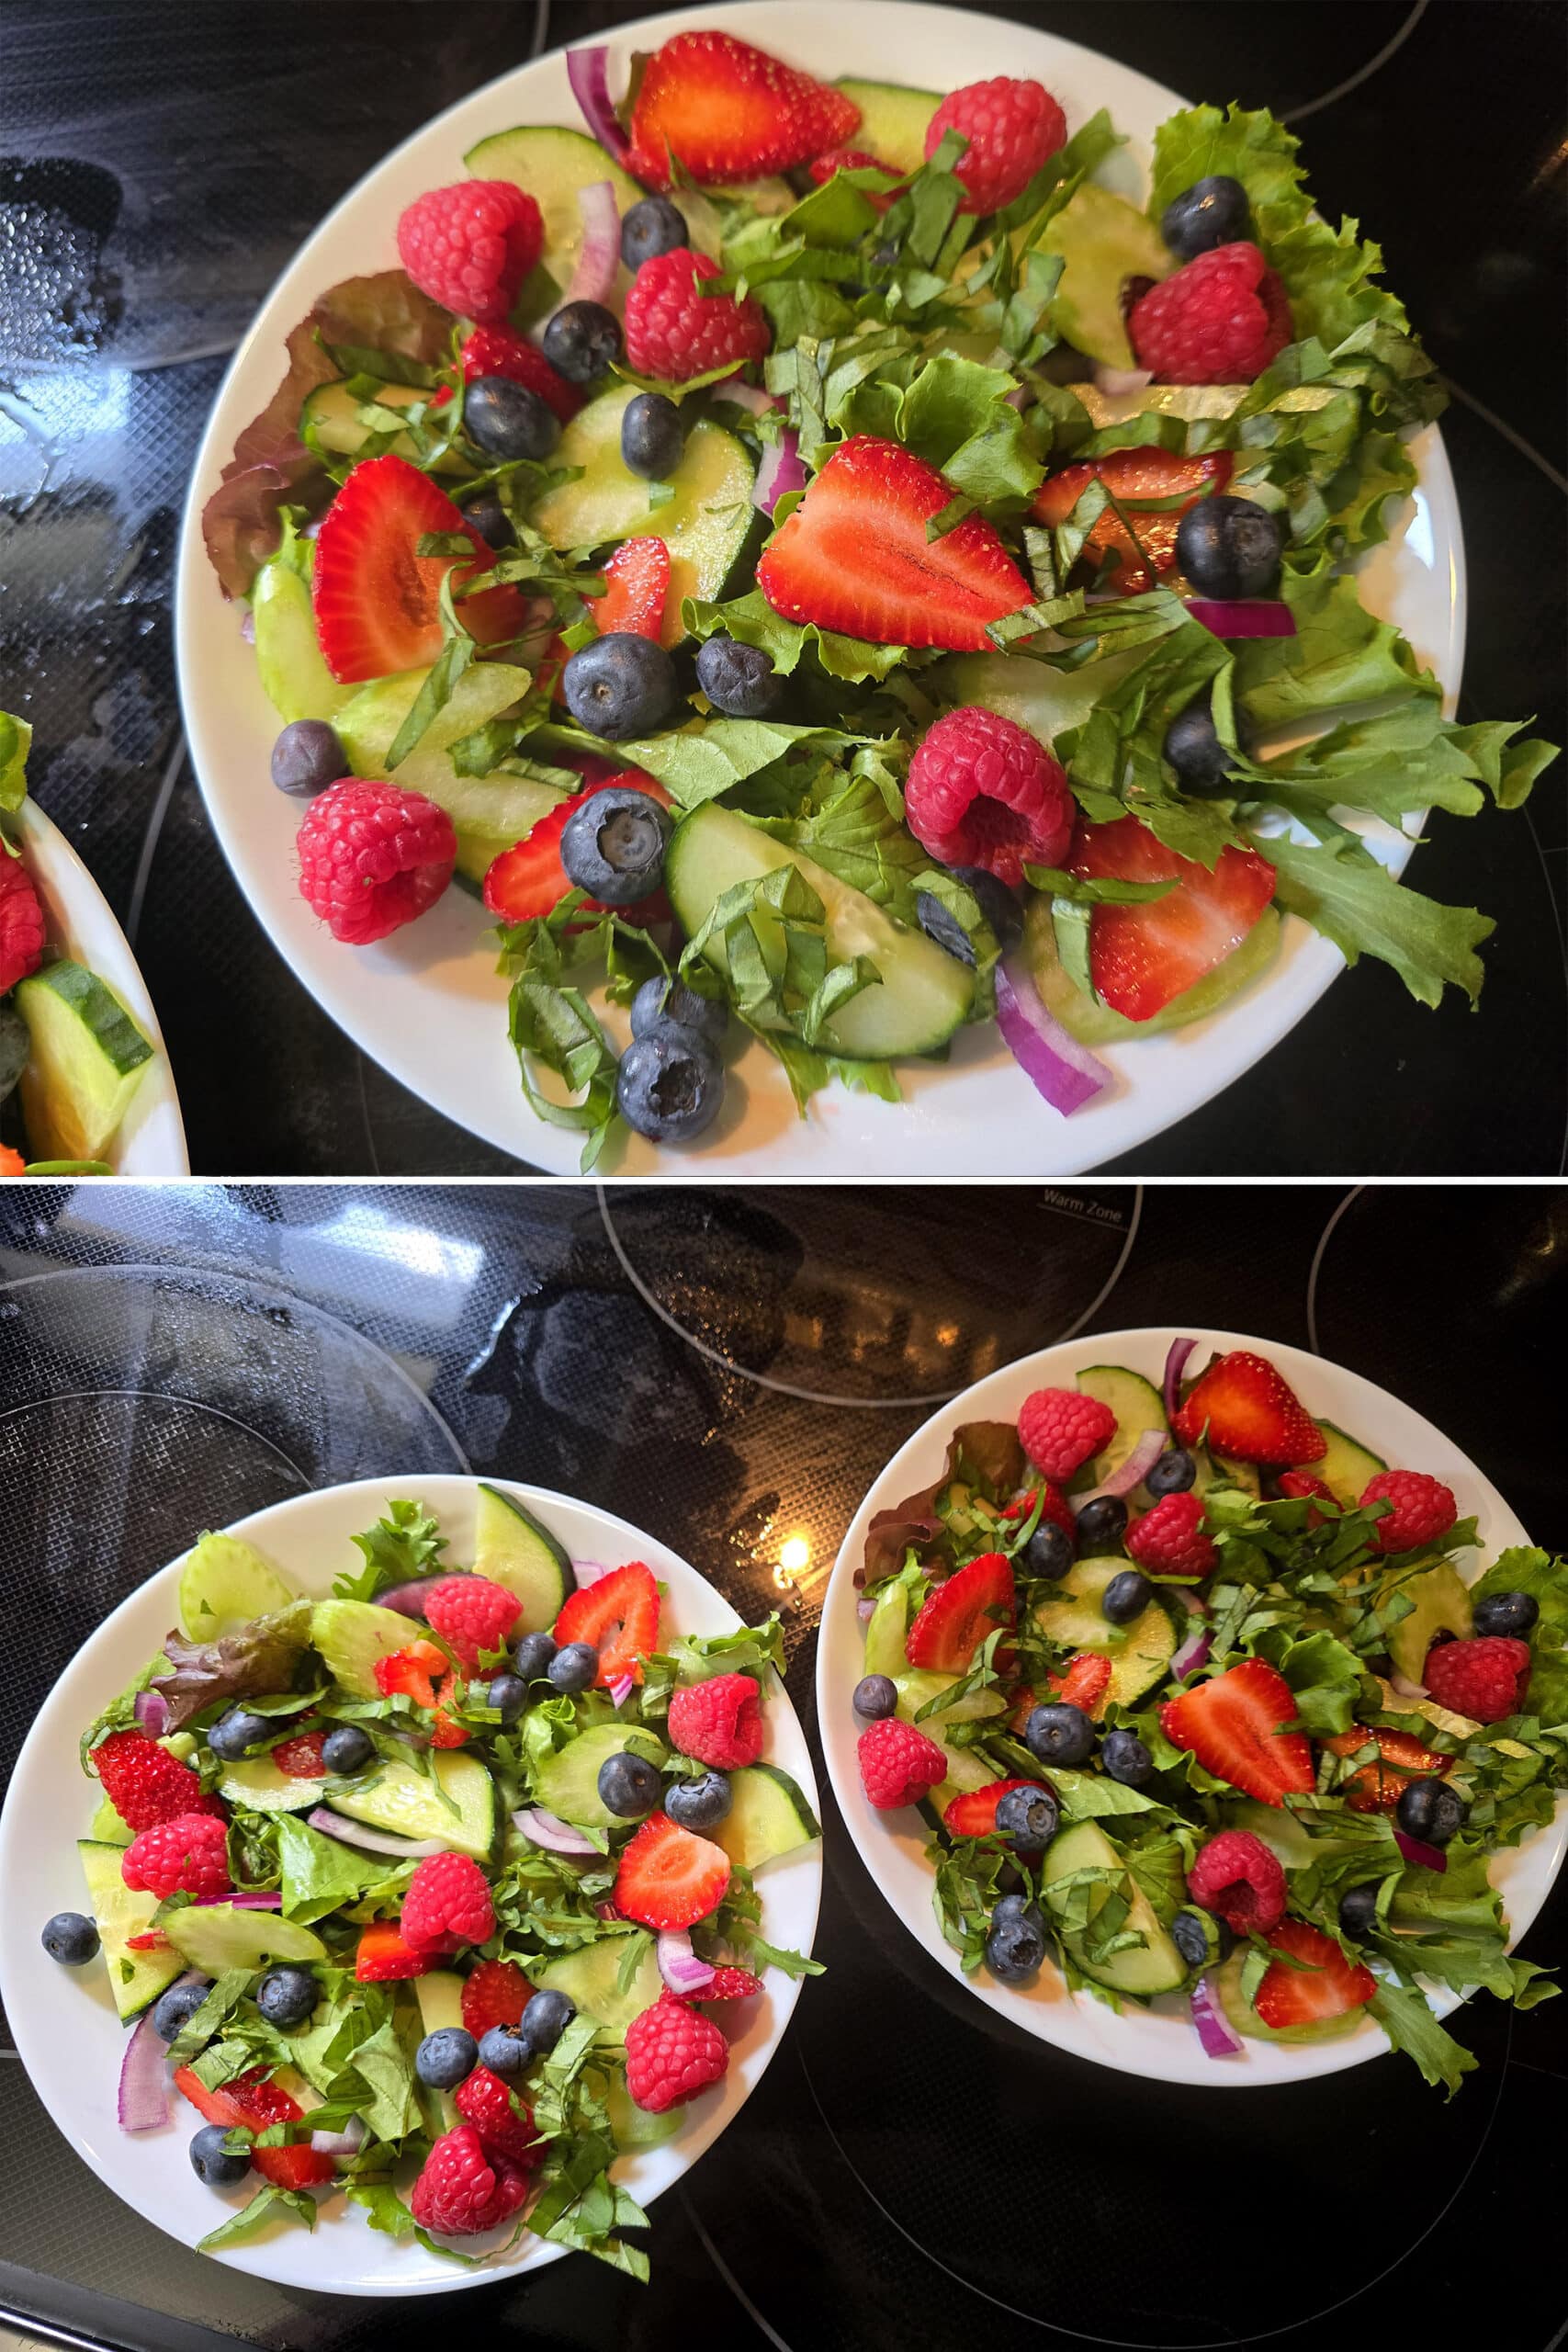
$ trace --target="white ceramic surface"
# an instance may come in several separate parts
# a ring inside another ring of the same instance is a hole
[[[972,1419],[1014,1419],[1025,1397],[1037,1387],[1071,1385],[1077,1373],[1096,1363],[1126,1365],[1159,1384],[1172,1331],[1161,1328],[1080,1337],[1000,1369],[942,1408],[902,1448],[874,1484],[848,1530],[828,1588],[818,1640],[817,1697],[825,1759],[838,1807],[872,1876],[908,1932],[950,1973],[964,1982],[958,1956],[943,1942],[934,1917],[924,1828],[912,1809],[890,1816],[869,1806],[859,1781],[851,1694],[863,1669],[863,1631],[856,1618],[854,1577],[872,1517],[938,1476],[951,1432]],[[1180,1996],[1166,1996],[1145,2009],[1130,2004],[1119,2016],[1089,1995],[1070,1995],[1055,1967],[1046,1966],[1032,1987],[1003,1986],[984,1967],[966,1982],[975,1996],[1016,2026],[1079,2057],[1150,2078],[1215,2089],[1283,2084],[1337,2072],[1388,2053],[1386,2039],[1371,2020],[1345,2038],[1315,2045],[1246,2041],[1244,2053],[1217,2062],[1204,2056]],[[1455,1491],[1461,1516],[1476,1515],[1482,1548],[1466,1558],[1463,1572],[1472,1579],[1506,1546],[1531,1540],[1497,1490],[1450,1439],[1397,1398],[1351,1371],[1271,1340],[1183,1326],[1199,1342],[1199,1362],[1211,1351],[1253,1348],[1277,1365],[1310,1411],[1333,1421],[1394,1466],[1421,1469],[1443,1478]],[[1568,1849],[1568,1800],[1560,1800],[1555,1821],[1492,1861],[1493,1882],[1501,1891],[1515,1941],[1540,1911]],[[1434,1994],[1433,2007],[1445,2017],[1459,2004],[1446,1988]]]
[[[84,1892],[74,1840],[85,1834],[96,1799],[77,1763],[77,1742],[96,1713],[154,1654],[175,1617],[178,1560],[148,1579],[105,1621],[62,1675],[24,1744],[0,1819],[0,1986],[18,2052],[42,2102],[74,2147],[110,2188],[156,2225],[192,2247],[256,2187],[251,2180],[223,2199],[196,2180],[186,2154],[195,2118],[176,2096],[175,2120],[159,2132],[130,2137],[117,2126],[116,2088],[125,2037],[100,1966],[73,1972],[50,1962],[38,1942],[42,1923],[60,1909],[83,1907]],[[567,2249],[526,2236],[510,2257],[471,2271],[371,2231],[363,2214],[342,2200],[329,2204],[313,2233],[288,2220],[214,2257],[276,2284],[327,2292],[392,2296],[451,2291],[554,2261]],[[357,1563],[350,1538],[374,1522],[392,1498],[412,1495],[438,1518],[455,1564],[472,1559],[476,1481],[453,1475],[362,1481],[298,1497],[236,1522],[234,1532],[253,1541],[307,1595],[324,1598],[340,1570]],[[574,1559],[613,1566],[638,1558],[667,1586],[666,1630],[719,1634],[741,1623],[723,1598],[678,1555],[614,1515],[539,1487],[495,1480],[538,1513]],[[645,2208],[682,2176],[739,2111],[779,2046],[801,1983],[772,1969],[723,2083],[693,2102],[679,2134],[621,2161],[617,2174]],[[757,1876],[765,1936],[780,1948],[810,1951],[821,1893],[820,1841],[772,1863]],[[776,1679],[764,1704],[765,1757],[794,1776],[815,1809],[818,1803],[808,1747],[791,1703]],[[655,2214],[650,2259],[660,2260]]]

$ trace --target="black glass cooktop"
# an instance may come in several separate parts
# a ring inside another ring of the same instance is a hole
[[[791,1690],[819,1757],[811,1691],[815,1625],[841,1531],[868,1483],[942,1393],[1070,1330],[1201,1320],[1322,1351],[1395,1389],[1482,1463],[1541,1542],[1568,1543],[1555,1364],[1568,1298],[1568,1190],[1285,1191],[1264,1199],[1187,1187],[841,1191],[829,1216],[820,1191],[457,1187],[34,1187],[0,1186],[0,1583],[28,1636],[0,1679],[0,1777],[54,1677],[107,1609],[203,1527],[310,1487],[369,1473],[465,1467],[558,1487],[623,1514],[681,1550],[744,1611],[784,1611]],[[762,2086],[724,2138],[656,2208],[653,2284],[639,2290],[581,2256],[441,2305],[439,2321],[497,2342],[655,2352],[692,2341],[806,2352],[1105,2346],[1169,2348],[1395,2342],[1545,2352],[1568,2308],[1557,2259],[1557,2123],[1568,2081],[1568,2003],[1519,2018],[1481,2001],[1461,2020],[1483,2067],[1448,2105],[1394,2057],[1289,2091],[1183,2092],[1093,2068],[1016,2035],[926,1959],[890,1912],[844,1836],[825,1787],[826,1887],[815,1980]],[[209,2352],[236,2340],[282,2352],[398,2352],[429,2343],[433,2310],[276,2291],[185,2251],[118,2204],[65,2143],[0,2041],[0,2311],[72,2341],[151,2352]],[[1562,1954],[1568,1894],[1557,1894],[1526,1942],[1540,1961]]]
[[[36,796],[84,853],[130,933],[163,1018],[199,1171],[502,1174],[515,1165],[437,1116],[358,1054],[292,978],[247,908],[217,849],[182,744],[170,647],[171,569],[185,481],[229,352],[297,244],[360,174],[428,116],[545,47],[620,27],[649,11],[618,0],[469,0],[459,7],[225,0],[4,0],[0,115],[0,701],[34,721]],[[1325,210],[1357,214],[1385,244],[1390,272],[1454,386],[1444,430],[1458,481],[1471,573],[1463,717],[1539,715],[1541,730],[1563,740],[1562,16],[1551,0],[998,0],[995,13],[1049,27],[1189,92],[1272,107],[1301,129]],[[1483,1012],[1426,1012],[1381,966],[1341,982],[1265,1064],[1138,1155],[1125,1172],[1560,1172],[1568,1096],[1562,926],[1568,842],[1559,777],[1521,817],[1437,820],[1412,877],[1432,895],[1487,908],[1498,920]]]

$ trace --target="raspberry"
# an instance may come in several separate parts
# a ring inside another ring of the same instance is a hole
[[[862,1780],[868,1801],[877,1810],[894,1810],[917,1801],[946,1778],[946,1760],[942,1749],[918,1728],[893,1716],[875,1721],[860,1736],[857,1751]]]
[[[0,996],[39,968],[45,942],[45,921],[41,905],[29,876],[18,857],[10,854],[0,840]]]
[[[1105,1403],[1075,1390],[1043,1389],[1029,1396],[1019,1414],[1018,1433],[1029,1459],[1051,1479],[1066,1479],[1108,1442],[1117,1427],[1114,1414]]]
[[[682,2103],[726,2075],[729,2046],[715,2023],[667,1990],[660,2000],[631,2021],[626,2031],[627,2091],[635,2103],[647,2111],[660,2113]]]
[[[570,421],[582,404],[583,394],[562,378],[536,345],[506,326],[480,324],[471,332],[461,345],[460,359],[466,384],[483,378],[504,377],[539,394],[563,424]]]
[[[479,2234],[509,2220],[526,2200],[528,2174],[503,2156],[489,2158],[472,2124],[464,2124],[435,2141],[410,2196],[410,2207],[420,2227],[448,2236]]]
[[[814,185],[824,185],[841,171],[871,168],[886,172],[892,179],[903,176],[878,158],[858,148],[846,146],[832,149],[813,160],[808,166],[808,175]],[[893,200],[892,194],[863,187],[860,191],[878,213],[886,211]]]
[[[426,1623],[446,1642],[468,1673],[472,1674],[479,1666],[480,1652],[501,1651],[516,1621],[521,1605],[515,1595],[492,1581],[474,1574],[457,1574],[439,1578],[424,1589]]]
[[[1423,1672],[1428,1693],[1440,1704],[1482,1724],[1499,1721],[1521,1710],[1528,1691],[1532,1658],[1529,1643],[1509,1637],[1487,1636],[1435,1645],[1427,1653]]]
[[[1292,1469],[1282,1473],[1278,1480],[1280,1496],[1292,1498],[1307,1498],[1314,1503],[1322,1501],[1337,1504],[1337,1498],[1326,1482],[1306,1470]],[[1306,1521],[1310,1529],[1323,1525],[1323,1514],[1314,1508],[1309,1510]]]
[[[1214,1544],[1203,1530],[1203,1505],[1198,1495],[1190,1491],[1168,1495],[1130,1526],[1125,1540],[1128,1553],[1139,1565],[1159,1576],[1194,1582],[1213,1570],[1218,1556]]]
[[[428,1857],[420,1861],[403,1897],[400,1926],[402,1940],[414,1951],[455,1950],[464,1943],[483,1943],[494,1931],[494,1914],[489,1885],[477,1862],[466,1856],[450,1852]]]
[[[325,1733],[316,1732],[299,1736],[281,1742],[270,1751],[272,1761],[286,1776],[304,1779],[323,1778],[326,1770],[323,1755]]]
[[[1041,1506],[1040,1523],[1053,1522],[1075,1545],[1077,1539],[1077,1521],[1070,1502],[1063,1490],[1047,1478]],[[1040,1488],[1032,1487],[1017,1497],[1003,1509],[999,1515],[1002,1520],[1011,1521],[1026,1519],[1033,1509]]]
[[[362,1928],[356,1948],[355,1972],[356,1982],[367,1983],[415,1979],[428,1973],[435,1964],[436,1950],[416,1950],[405,1942],[396,1924],[386,1921],[375,1921]]]
[[[981,866],[1014,890],[1021,886],[1023,863],[1059,866],[1067,851],[1074,823],[1074,803],[1063,769],[1032,734],[1005,717],[976,707],[949,712],[931,728],[911,760],[906,789],[906,813],[911,832],[932,857],[948,865]]]
[[[1292,323],[1283,284],[1255,244],[1246,242],[1224,245],[1198,257],[1143,295],[1129,312],[1128,331],[1139,367],[1149,368],[1164,381],[1178,383],[1249,382],[1259,377],[1292,337]]]
[[[1194,1902],[1226,1922],[1237,1935],[1272,1929],[1285,1915],[1287,1888],[1284,1870],[1274,1852],[1250,1831],[1225,1831],[1209,1840],[1198,1852],[1186,1881]]]
[[[998,76],[958,90],[945,98],[933,114],[925,134],[925,156],[930,160],[948,130],[963,133],[971,142],[955,165],[955,175],[967,192],[958,208],[961,214],[985,214],[1011,203],[1066,139],[1066,121],[1061,107],[1039,82]]]
[[[313,801],[297,834],[300,893],[338,941],[355,945],[373,944],[424,912],[447,888],[456,863],[457,842],[451,817],[422,795],[382,781],[347,778],[331,786]]]
[[[1457,1501],[1450,1488],[1430,1475],[1393,1469],[1376,1474],[1362,1490],[1359,1499],[1362,1508],[1386,1498],[1394,1508],[1376,1523],[1375,1535],[1379,1549],[1386,1554],[1408,1551],[1438,1541],[1452,1528],[1458,1518]]]
[[[669,1703],[668,1726],[671,1741],[682,1753],[718,1770],[735,1770],[756,1764],[763,1743],[760,1689],[751,1676],[728,1674],[673,1691]]]
[[[735,366],[764,356],[772,340],[766,316],[753,298],[739,301],[728,296],[705,297],[696,290],[698,281],[721,275],[718,263],[680,245],[643,263],[628,292],[625,311],[625,336],[628,365],[637,373],[667,382],[680,382],[731,361]]]
[[[222,1895],[230,1891],[231,1883],[228,1868],[226,1824],[207,1814],[185,1814],[141,1829],[127,1849],[122,1860],[122,1876],[127,1888],[152,1893],[161,1902],[181,1891],[199,1900]]]
[[[479,2041],[491,2026],[518,2024],[533,1988],[519,1966],[511,1962],[493,1960],[481,1962],[465,1980],[461,1993],[462,2025]]]
[[[502,2080],[483,2065],[475,2068],[456,2091],[454,2102],[459,2115],[476,2130],[487,2156],[506,2158],[524,2166],[536,2161],[543,2145],[534,2130],[532,2112],[525,2099],[517,2095],[521,2114],[513,2110],[513,2095]]]
[[[202,1794],[198,1776],[191,1768],[137,1729],[112,1733],[91,1752],[101,1784],[116,1810],[134,1832],[176,1817],[198,1813],[226,1820],[226,1810],[219,1797]]]
[[[712,1981],[702,1993],[694,1997],[705,2002],[749,1998],[760,1994],[764,1988],[762,1980],[746,1969],[732,1965],[724,1965],[716,1968]]]
[[[504,322],[522,283],[538,261],[545,242],[542,217],[535,198],[508,181],[479,180],[429,191],[404,210],[397,225],[397,246],[405,271],[419,289],[443,307],[482,324]]]

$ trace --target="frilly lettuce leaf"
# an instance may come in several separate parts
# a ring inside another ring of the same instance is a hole
[[[169,1732],[175,1732],[216,1701],[288,1690],[300,1656],[310,1641],[311,1603],[301,1600],[278,1611],[259,1616],[241,1631],[209,1643],[194,1643],[172,1631],[164,1645],[168,1669],[152,1677],[150,1685],[169,1702]]]
[[[1350,967],[1367,953],[1390,964],[1419,1002],[1436,1007],[1446,985],[1457,986],[1475,1003],[1485,974],[1475,948],[1495,929],[1493,920],[1472,909],[1443,906],[1394,879],[1354,835],[1343,832],[1335,840],[1305,843],[1284,838],[1255,837],[1255,847],[1276,868],[1278,904],[1303,916],[1339,948]]]

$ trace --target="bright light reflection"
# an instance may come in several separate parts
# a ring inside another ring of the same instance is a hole
[[[795,1535],[787,1539],[780,1548],[780,1566],[792,1574],[798,1574],[809,1565],[811,1557],[811,1547],[805,1536]]]

